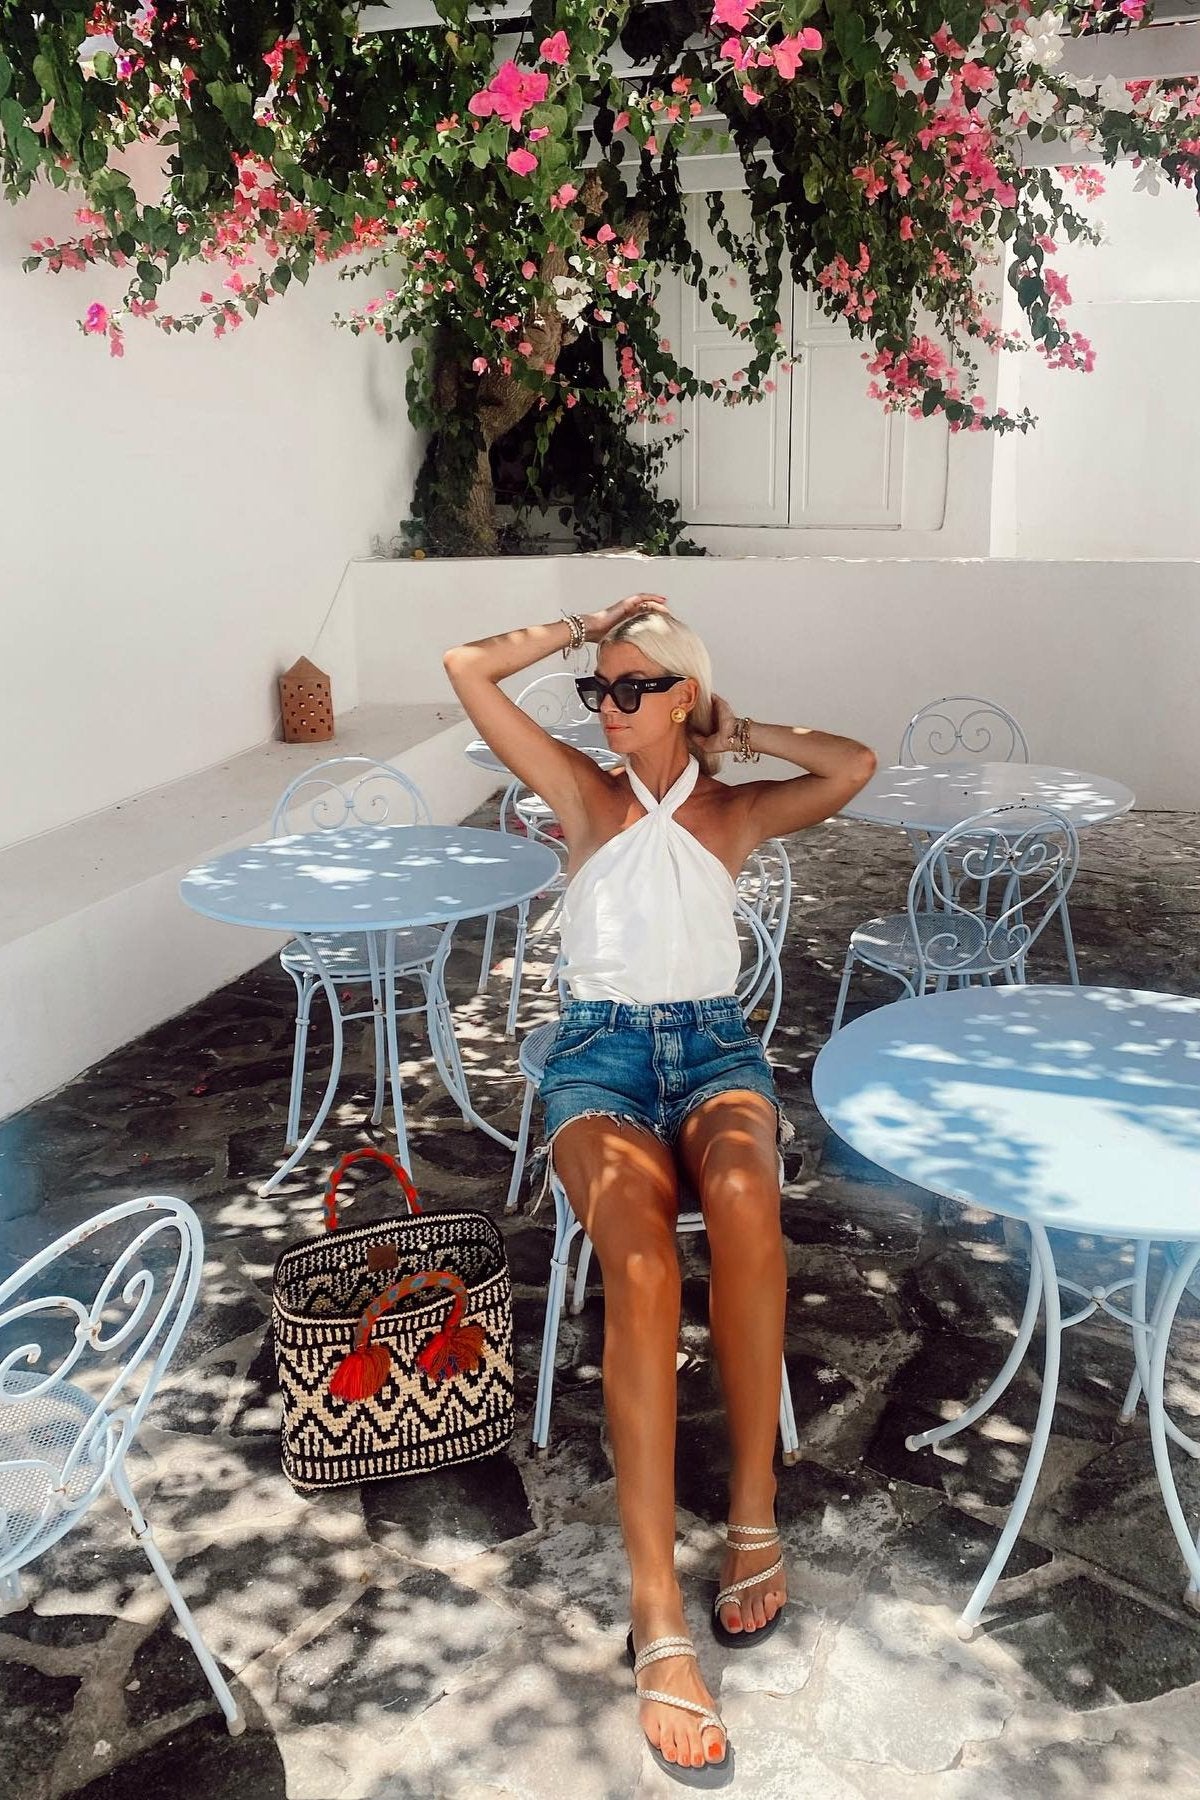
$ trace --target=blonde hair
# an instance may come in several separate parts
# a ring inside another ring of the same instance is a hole
[[[707,647],[697,633],[670,612],[653,611],[628,617],[612,629],[601,641],[598,647],[623,642],[631,644],[667,672],[693,679],[700,690],[688,721],[688,730],[702,737],[710,735],[716,724],[712,695],[713,687],[711,659]],[[715,776],[721,761],[718,755],[694,751],[704,773]]]

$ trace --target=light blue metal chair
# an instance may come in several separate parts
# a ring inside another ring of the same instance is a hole
[[[294,779],[280,797],[272,816],[271,835],[277,837],[305,831],[371,829],[384,825],[431,824],[430,810],[416,783],[392,765],[364,756],[339,756],[321,762]],[[387,1070],[382,969],[370,934],[323,934],[314,936],[316,949],[339,988],[369,990],[370,1010],[343,1013],[343,1022],[358,1018],[371,1018],[374,1032],[375,1087],[371,1123],[379,1126],[383,1115]],[[288,1149],[299,1142],[299,1124],[312,999],[320,983],[307,948],[294,938],[285,945],[279,960],[296,987],[297,1001],[293,1062],[285,1142]],[[396,975],[418,981],[423,996],[419,1004],[398,1009],[398,1015],[425,1012],[444,928],[420,927],[396,931]],[[461,1066],[448,1003],[439,980],[439,1003],[435,1010],[443,1054],[457,1070]]]
[[[906,912],[871,918],[851,934],[830,1034],[840,1029],[853,972],[859,964],[893,976],[911,998],[924,993],[931,983],[941,992],[953,981],[959,986],[1003,980],[1014,984],[1025,983],[1027,954],[1052,917],[1063,908],[1078,866],[1078,838],[1071,821],[1047,807],[1007,807],[980,812],[937,838],[922,855],[909,879]]]
[[[246,1723],[160,1551],[131,1487],[125,1463],[148,1405],[186,1326],[198,1293],[203,1261],[203,1237],[194,1212],[179,1200],[156,1196],[122,1202],[63,1235],[0,1284],[0,1615],[23,1605],[21,1572],[78,1524],[110,1486],[125,1511],[131,1530],[159,1580],[234,1736]],[[111,1248],[97,1264],[93,1285],[86,1252],[106,1232]],[[47,1277],[59,1261],[71,1293],[47,1294]]]
[[[1027,740],[1018,722],[1002,705],[974,696],[947,696],[927,703],[910,719],[901,740],[898,762],[907,767],[927,766],[940,761],[1030,762]]]
[[[975,696],[947,696],[926,704],[908,723],[901,740],[898,763],[910,767],[944,763],[988,761],[1027,764],[1030,760],[1028,742],[1020,725],[1009,711],[998,703]],[[1079,986],[1078,967],[1069,910],[1064,903],[1059,915],[1071,983]],[[919,858],[931,840],[931,833],[906,828],[906,836],[915,859]]]
[[[514,776],[505,790],[499,806],[499,829],[505,833],[518,832],[551,847],[560,858],[561,872],[539,898],[557,896],[551,912],[536,934],[544,937],[556,927],[566,883],[566,854],[561,838],[556,834],[557,820],[551,807],[532,789]],[[569,726],[594,726],[595,721],[579,699],[573,673],[555,672],[535,679],[518,694],[515,703],[548,733]],[[529,902],[524,902],[517,910],[517,930],[506,1030],[508,1037],[514,1037],[528,931]],[[496,914],[487,919],[478,987],[480,994],[488,988],[490,978]],[[614,766],[620,759],[608,751],[589,752],[603,766]]]
[[[583,1306],[592,1247],[551,1166],[547,1181],[555,1209],[555,1228],[532,1437],[535,1447],[545,1449],[548,1442],[556,1347],[570,1269],[571,1248],[577,1236],[582,1239],[571,1310],[577,1313]],[[752,908],[739,905],[738,912],[749,950],[738,993],[746,1017],[761,1025],[761,1040],[766,1048],[778,1019],[782,996],[782,975],[779,957],[768,928]],[[785,1360],[782,1368],[779,1406],[780,1434],[784,1463],[793,1463],[799,1456],[799,1441]],[[705,1222],[694,1195],[684,1191],[676,1228],[679,1235],[705,1230]],[[542,1036],[542,1065],[557,1026],[553,1024],[530,1036]]]

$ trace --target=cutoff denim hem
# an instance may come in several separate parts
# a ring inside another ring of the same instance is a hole
[[[672,1149],[689,1114],[719,1094],[734,1091],[758,1092],[774,1106],[777,1118],[777,1148],[783,1150],[795,1133],[778,1100],[773,1076],[760,1040],[748,1029],[735,996],[707,1000],[640,1005],[603,1001],[570,1001],[565,1005],[539,1090],[544,1112],[545,1139],[534,1163],[535,1209],[539,1206],[551,1179],[553,1143],[563,1128],[581,1117],[601,1117],[650,1134]]]

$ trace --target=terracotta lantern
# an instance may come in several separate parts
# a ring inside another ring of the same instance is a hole
[[[279,690],[284,742],[329,741],[335,736],[330,677],[305,657],[300,657],[279,679]]]

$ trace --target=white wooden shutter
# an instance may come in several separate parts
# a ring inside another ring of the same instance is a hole
[[[906,417],[887,413],[867,395],[869,379],[862,356],[864,344],[853,339],[843,321],[824,316],[811,293],[798,289],[794,297],[793,358],[790,451],[790,524],[803,527],[900,528]]]

